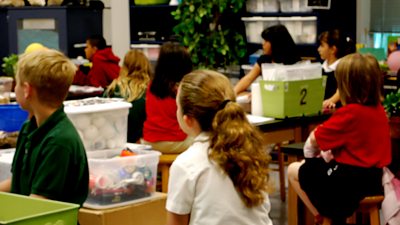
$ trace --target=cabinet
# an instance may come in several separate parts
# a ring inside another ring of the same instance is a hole
[[[6,7],[0,8],[0,43],[0,59],[12,53],[18,54],[23,52],[27,45],[33,42],[40,42],[48,47],[58,49],[70,57],[75,57],[79,55],[83,55],[83,50],[80,48],[76,48],[75,44],[80,43],[84,43],[87,37],[94,34],[102,34],[102,15],[103,7],[65,6],[56,6],[38,7],[27,6],[23,7]]]
[[[165,41],[169,39],[172,34],[173,36],[173,27],[178,23],[174,19],[171,13],[177,9],[177,6],[163,5],[138,5],[130,4],[130,20],[131,40],[131,44],[140,44],[144,43],[153,44],[160,44]]]

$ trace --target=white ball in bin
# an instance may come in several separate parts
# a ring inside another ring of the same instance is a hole
[[[116,141],[112,139],[108,139],[106,144],[107,148],[111,149],[112,148],[116,148],[117,146],[117,142]]]
[[[107,122],[105,118],[103,117],[98,116],[94,116],[92,119],[92,125],[93,123],[96,127],[100,128],[104,126]]]
[[[112,125],[111,126],[108,122],[108,124],[102,127],[100,132],[101,132],[102,135],[107,138],[113,138],[115,136],[116,132]]]
[[[74,120],[75,121],[74,125],[80,130],[83,130],[87,128],[90,124],[90,117],[86,115],[79,115],[81,116],[77,116]]]
[[[97,137],[99,133],[97,127],[96,127],[92,125],[88,126],[88,127],[84,129],[84,135],[85,139],[90,140],[92,140]]]

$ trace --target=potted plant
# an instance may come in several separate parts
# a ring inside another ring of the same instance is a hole
[[[198,67],[202,67],[214,69],[226,69],[231,66],[235,65],[239,65],[240,60],[246,55],[247,48],[245,38],[238,25],[243,26],[240,17],[240,13],[244,8],[245,0],[187,0],[180,3],[176,11],[172,12],[174,19],[180,21],[173,29],[178,39],[183,45],[187,46],[192,58],[193,63]]]
[[[16,64],[18,61],[18,55],[16,54],[11,54],[7,57],[4,57],[3,60],[2,68],[3,74],[4,72],[6,76],[14,78],[15,74],[15,68]]]
[[[390,130],[392,139],[393,138],[400,138],[400,89],[396,92],[394,92],[387,94],[383,102],[383,105],[388,116],[389,120]]]

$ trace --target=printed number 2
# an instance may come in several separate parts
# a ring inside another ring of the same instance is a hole
[[[306,100],[305,99],[307,95],[307,90],[308,89],[305,88],[301,89],[300,96],[301,94],[300,105],[304,105],[306,104]]]

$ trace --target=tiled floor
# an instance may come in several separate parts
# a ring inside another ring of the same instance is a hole
[[[271,209],[270,213],[270,217],[272,220],[274,225],[286,225],[288,224],[287,220],[288,216],[287,211],[287,200],[284,202],[281,201],[279,191],[276,191],[270,194]]]

